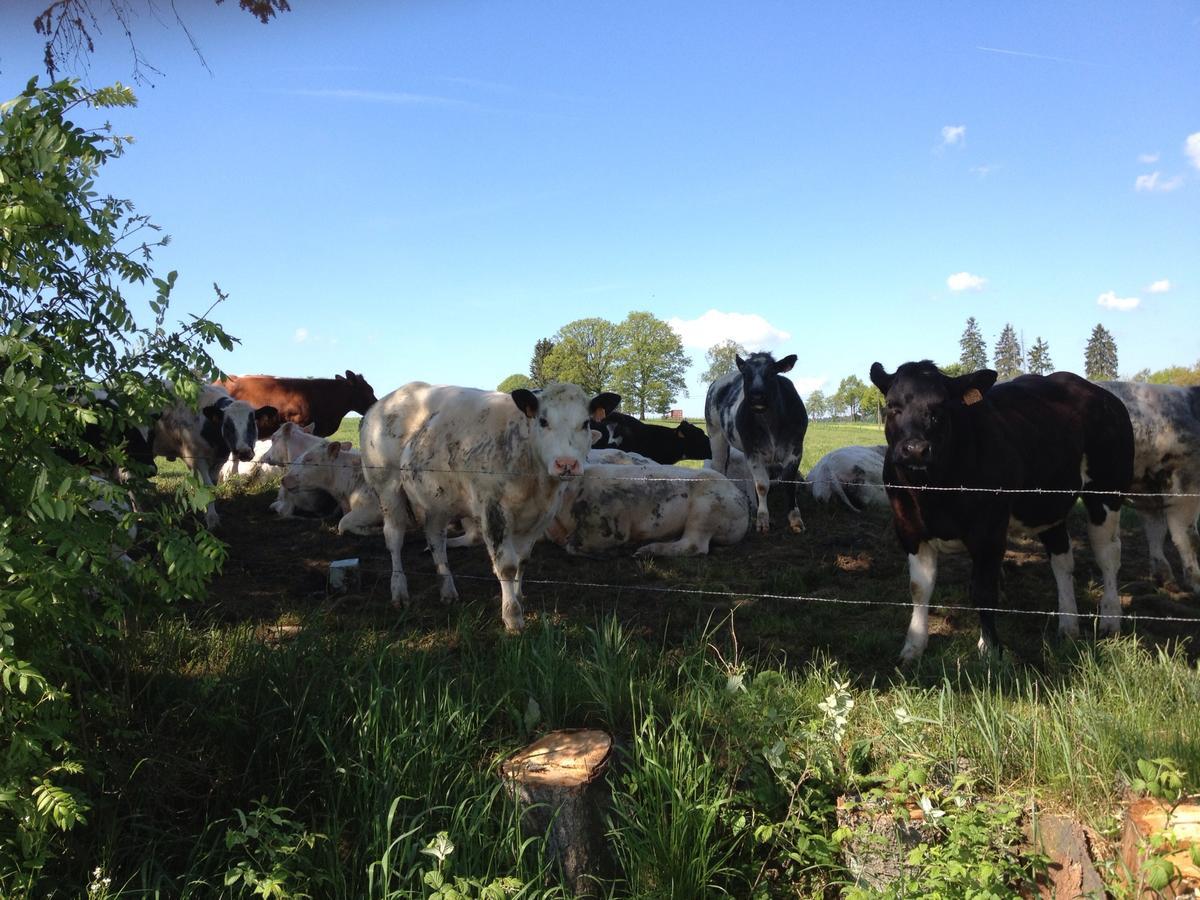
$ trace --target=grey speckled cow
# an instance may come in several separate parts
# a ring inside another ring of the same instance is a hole
[[[1200,493],[1200,387],[1184,387],[1133,382],[1100,382],[1101,386],[1116,394],[1124,403],[1130,415],[1134,433],[1134,480],[1129,491],[1155,493]],[[1200,594],[1200,566],[1197,559],[1197,519],[1200,514],[1200,497],[1167,497],[1133,498],[1133,504],[1141,515],[1149,547],[1152,576],[1161,583],[1173,580],[1173,573],[1164,553],[1165,536],[1169,532],[1183,564],[1185,577],[1192,591]]]
[[[559,508],[568,480],[583,473],[592,438],[586,393],[574,384],[551,384],[537,392],[521,389],[509,394],[413,381],[381,399],[365,413],[360,427],[362,460],[368,483],[379,496],[385,539],[392,558],[391,594],[393,603],[408,602],[408,589],[400,555],[410,521],[423,526],[441,580],[441,597],[448,602],[458,597],[446,556],[446,527],[454,519],[471,520],[478,525],[501,587],[501,614],[507,630],[518,633],[524,626],[521,583],[523,567],[534,543],[542,537]]]
[[[738,486],[717,472],[669,465],[590,464],[581,478],[572,482],[558,514],[546,535],[572,553],[599,554],[627,545],[640,544],[635,556],[675,556],[707,554],[710,544],[729,545],[742,541],[749,528],[750,503]]]

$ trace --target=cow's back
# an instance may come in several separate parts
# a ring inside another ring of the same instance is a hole
[[[1113,394],[1122,401],[1130,417],[1134,439],[1134,465],[1132,489],[1141,492],[1193,491],[1200,486],[1200,388],[1132,382],[1099,382],[1100,386]]]

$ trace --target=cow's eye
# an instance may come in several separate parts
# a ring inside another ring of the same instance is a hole
[[[586,418],[580,427],[586,430],[590,428],[591,424],[591,420]]]
[[[942,415],[939,411],[934,411],[930,413],[929,419],[932,425],[938,425],[942,420]]]
[[[548,427],[548,420],[544,417],[540,417],[539,422],[540,426],[544,428]]]

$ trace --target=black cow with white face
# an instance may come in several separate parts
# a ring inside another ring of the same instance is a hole
[[[757,497],[757,529],[764,534],[769,531],[768,490],[771,478],[786,480],[789,528],[796,533],[804,530],[797,500],[797,481],[801,479],[799,469],[808,422],[807,412],[793,384],[782,374],[791,370],[798,358],[794,354],[777,361],[769,353],[758,352],[745,359],[735,357],[738,370],[721,377],[710,386],[706,399],[705,417],[712,448],[713,468],[727,475],[730,445],[743,452],[753,478]]]
[[[618,394],[604,393],[594,398],[588,406],[594,429],[602,436],[593,444],[593,449],[617,449],[640,454],[662,464],[673,464],[683,459],[711,459],[712,451],[709,439],[703,430],[685,420],[674,428],[645,423],[635,417],[615,411],[620,399]]]
[[[1048,552],[1058,591],[1060,635],[1077,637],[1079,629],[1073,582],[1073,558],[1064,519],[1081,495],[1089,518],[1089,539],[1104,581],[1099,632],[1116,634],[1121,626],[1116,580],[1120,559],[1119,508],[1123,500],[1114,492],[1127,490],[1133,476],[1133,436],[1128,413],[1116,396],[1072,374],[1026,375],[998,385],[995,371],[982,370],[952,379],[927,360],[903,364],[893,375],[875,362],[869,375],[886,399],[884,478],[899,541],[908,555],[913,612],[901,658],[909,662],[919,658],[928,641],[928,604],[935,583],[939,550],[966,550],[972,561],[970,598],[980,610],[980,650],[1000,649],[993,613],[984,610],[998,607],[1001,568],[1010,524],[1035,532]],[[1045,494],[923,489],[960,487],[1022,491],[1063,491]]]

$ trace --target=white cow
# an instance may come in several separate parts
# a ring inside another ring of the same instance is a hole
[[[883,484],[883,465],[887,447],[883,446],[848,446],[831,451],[821,458],[809,473],[808,480],[811,484],[814,500],[829,504],[836,498],[852,511],[857,512],[870,505],[888,506],[889,502]]]
[[[282,481],[282,489],[295,493],[321,491],[333,497],[344,514],[338,525],[338,533],[376,534],[380,532],[383,520],[378,497],[364,479],[361,454],[351,449],[345,449],[342,443],[322,441],[320,446],[310,448],[293,461]]]
[[[547,536],[573,553],[596,554],[630,544],[645,543],[635,551],[635,556],[681,556],[707,553],[711,543],[728,546],[743,540],[749,527],[751,506],[747,495],[738,486],[716,471],[652,463],[648,466],[614,464],[589,465],[581,479],[572,483]]]
[[[271,445],[260,461],[265,465],[287,467],[308,450],[326,445],[329,441],[313,434],[314,422],[300,427],[291,422],[285,422],[271,436]],[[333,499],[326,492],[318,490],[290,490],[281,483],[276,500],[270,505],[270,509],[282,517],[288,517],[296,512],[323,515],[332,510]],[[352,448],[351,442],[341,442],[343,450]]]
[[[1124,403],[1131,419],[1134,437],[1134,478],[1129,490],[1136,493],[1173,494],[1193,494],[1189,497],[1173,496],[1134,497],[1132,501],[1142,518],[1149,548],[1152,577],[1161,582],[1173,582],[1173,572],[1163,550],[1168,530],[1179,554],[1190,590],[1200,594],[1200,564],[1197,557],[1197,520],[1200,513],[1200,458],[1200,388],[1132,382],[1100,382],[1101,386],[1113,393]]]
[[[243,401],[235,400],[219,385],[205,385],[201,391],[195,407],[181,401],[167,408],[156,422],[153,443],[153,454],[171,459],[181,458],[207,488],[215,484],[221,467],[229,456],[233,455],[245,461],[252,459],[257,438],[257,420],[277,420],[277,411],[272,407],[255,408]],[[220,524],[214,503],[210,501],[206,511],[206,524],[211,529]]]
[[[576,385],[554,383],[537,392],[521,389],[508,394],[413,381],[379,400],[365,413],[360,428],[363,463],[368,484],[376,490],[382,508],[385,539],[392,558],[391,594],[394,605],[408,600],[409,593],[400,555],[411,516],[424,528],[441,581],[441,597],[448,602],[458,597],[446,556],[446,527],[454,518],[477,521],[501,587],[501,615],[510,633],[523,630],[522,571],[534,543],[542,536],[558,510],[568,480],[583,473],[592,439],[586,394]]]
[[[614,447],[608,448],[592,448],[587,455],[587,465],[623,465],[644,466],[657,465],[654,460],[639,453],[623,451]]]
[[[272,445],[272,440],[270,438],[256,441],[254,447],[253,456],[247,465],[236,457],[232,456],[222,465],[218,473],[217,482],[222,482],[233,476],[242,475],[248,478],[253,478],[266,470],[268,472],[276,467],[263,461],[264,456],[268,453]]]

